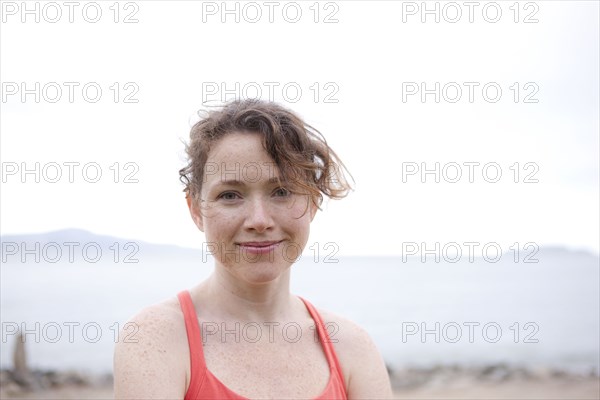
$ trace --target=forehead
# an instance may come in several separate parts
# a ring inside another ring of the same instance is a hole
[[[226,135],[213,145],[209,153],[204,169],[204,184],[208,186],[227,180],[234,180],[250,182],[266,181],[270,181],[279,176],[279,172],[274,161],[263,147],[262,140],[262,134],[253,132],[234,132]]]
[[[262,145],[262,134],[253,132],[233,132],[226,135],[213,144],[208,155],[208,161],[240,162],[242,160],[249,160],[256,159],[273,161],[272,160]]]

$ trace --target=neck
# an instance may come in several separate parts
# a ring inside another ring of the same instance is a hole
[[[295,300],[289,291],[290,269],[285,270],[276,278],[269,282],[253,283],[241,280],[229,273],[226,269],[217,266],[210,277],[192,290],[192,297],[198,300],[214,317],[247,322],[262,322],[282,320],[291,315]]]

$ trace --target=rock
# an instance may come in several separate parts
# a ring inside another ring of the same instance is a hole
[[[5,394],[8,397],[18,396],[21,395],[27,391],[24,388],[20,386],[16,383],[11,381],[4,385],[2,387],[1,391],[3,395],[0,397],[5,398]]]
[[[493,365],[483,368],[478,376],[483,380],[494,382],[496,383],[503,382],[511,378],[511,372],[509,368],[504,364],[497,364]]]
[[[12,381],[22,387],[30,388],[35,387],[34,380],[30,371],[27,365],[25,343],[24,337],[20,331],[16,339],[13,354],[13,369],[11,375]]]

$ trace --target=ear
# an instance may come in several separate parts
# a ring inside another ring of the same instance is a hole
[[[186,200],[190,213],[191,216],[194,222],[200,231],[204,232],[202,216],[200,212],[200,208],[197,203],[189,193],[187,193],[186,196]]]

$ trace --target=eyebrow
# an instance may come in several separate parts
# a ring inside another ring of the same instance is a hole
[[[222,180],[218,182],[217,182],[215,186],[225,186],[227,185],[240,187],[246,185],[246,183],[242,181],[235,179],[231,179],[227,180]],[[272,184],[282,182],[279,177],[272,177],[267,180],[266,184]]]

